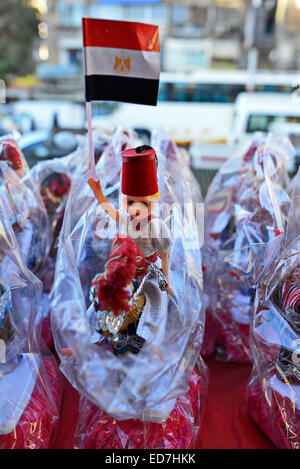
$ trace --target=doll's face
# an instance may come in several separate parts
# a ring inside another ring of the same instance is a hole
[[[142,197],[134,196],[122,195],[122,201],[123,209],[133,218],[137,217],[141,219],[147,218],[154,210],[158,203],[158,198],[150,196]]]

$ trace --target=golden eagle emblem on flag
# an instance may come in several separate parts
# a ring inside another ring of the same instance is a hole
[[[121,52],[121,56],[115,56],[114,70],[119,73],[129,73],[131,68],[131,58],[129,57],[125,57],[124,52]]]
[[[85,85],[85,98],[87,103],[94,101],[113,101],[155,106],[157,103],[160,73],[160,51],[158,26],[149,24],[126,21],[96,19],[83,17],[82,21],[83,31]]]

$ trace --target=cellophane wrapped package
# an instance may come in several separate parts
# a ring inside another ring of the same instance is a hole
[[[48,448],[58,428],[58,412],[61,396],[61,384],[58,370],[49,355],[40,353],[40,338],[42,315],[40,308],[41,283],[38,279],[27,267],[14,233],[15,230],[10,223],[10,217],[7,213],[0,193],[0,255],[1,259],[0,276],[0,422],[0,449],[43,449]]]
[[[27,164],[15,140],[9,136],[0,137],[0,188],[2,200],[4,204],[24,259],[28,268],[39,276],[47,257],[51,238],[49,227],[48,217],[37,186],[32,177]]]
[[[41,197],[38,186],[33,179],[27,164],[15,140],[9,136],[0,137],[0,193],[22,254],[27,267],[41,279],[43,279],[45,270],[47,271],[46,262],[48,265],[48,255],[52,240],[49,221],[45,206]],[[45,317],[43,337],[50,346],[53,341],[49,321],[49,310],[48,301],[45,302],[43,297]]]
[[[205,203],[205,241],[210,252],[211,260],[207,257],[205,266],[213,266],[213,270],[209,276],[210,284],[207,290],[214,313],[214,322],[211,329],[206,328],[207,334],[216,340],[217,357],[223,360],[243,363],[252,361],[249,343],[249,326],[255,291],[255,286],[260,277],[271,265],[274,253],[283,233],[290,199],[288,192],[289,179],[286,170],[287,159],[292,153],[291,144],[284,138],[271,135],[256,135],[251,143],[237,155],[231,158],[223,165],[210,186]]]
[[[298,173],[293,190],[286,231],[276,251],[275,259],[271,267],[261,279],[256,293],[254,314],[252,319],[251,336],[251,346],[254,362],[253,370],[248,389],[248,411],[253,420],[257,423],[277,447],[285,449],[300,449],[300,315],[300,240],[299,236],[300,220],[300,173]]]
[[[137,307],[139,329],[142,335],[134,335],[115,345],[96,332],[92,283],[98,273],[103,273],[111,261],[122,256],[122,242],[115,238],[115,227],[94,197],[87,183],[89,173],[72,185],[59,242],[57,262],[51,309],[51,321],[54,332],[56,348],[61,360],[61,369],[73,386],[81,393],[80,415],[74,446],[84,448],[191,448],[195,445],[206,395],[207,379],[206,368],[199,356],[203,335],[204,317],[202,305],[202,268],[199,247],[201,239],[193,216],[192,189],[180,172],[169,170],[171,146],[175,156],[174,163],[180,169],[184,169],[173,144],[155,138],[155,148],[158,159],[158,178],[162,204],[168,207],[170,202],[176,206],[174,210],[165,210],[163,219],[171,225],[170,272],[172,291],[170,295],[160,289],[156,278],[146,276],[142,285],[143,303]],[[96,167],[97,174],[107,199],[117,208],[120,190],[121,151],[137,145],[128,138],[124,146],[124,134],[116,134],[110,149],[105,149]],[[117,287],[113,283],[110,288],[115,292]],[[159,268],[156,272],[159,280]],[[120,281],[117,275],[116,283]]]

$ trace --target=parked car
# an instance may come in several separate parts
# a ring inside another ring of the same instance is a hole
[[[200,72],[190,73],[161,73],[159,90],[158,103],[157,107],[121,103],[106,114],[100,115],[94,114],[93,125],[109,131],[113,130],[116,124],[137,128],[142,127],[151,131],[158,128],[165,130],[167,134],[177,141],[190,141],[194,143],[206,143],[228,140],[231,136],[233,115],[236,108],[236,98],[241,95],[255,95],[267,90],[266,95],[275,93],[292,93],[293,85],[300,77],[295,73],[288,73],[284,72],[278,73],[258,71],[254,74],[250,74],[247,70],[224,70],[220,71],[212,70],[201,70]]]
[[[234,116],[232,126],[232,131],[231,140],[235,142],[240,142],[253,133],[258,131],[263,132],[269,132],[276,125],[278,129],[282,126],[293,124],[300,124],[300,108],[299,101],[295,99],[292,93],[241,93],[237,98],[235,105]]]
[[[25,112],[19,113],[14,113],[11,105],[7,104],[0,104],[0,136],[5,135],[9,133],[15,132],[22,133],[30,131],[35,130],[34,122],[31,116]]]
[[[20,136],[18,143],[30,167],[31,167],[41,160],[45,159],[61,157],[65,156],[73,151],[77,148],[78,142],[75,134],[69,131],[63,130],[54,133],[48,131],[38,130],[36,131],[28,132]]]
[[[197,168],[203,167],[216,169],[224,163],[237,150],[238,146],[249,139],[253,133],[258,132],[269,133],[271,130],[284,133],[290,137],[292,141],[299,137],[300,119],[300,108],[299,103],[294,100],[292,94],[284,93],[256,93],[248,92],[239,94],[236,101],[234,109],[234,115],[230,132],[228,132],[227,141],[223,139],[208,140],[192,145],[191,150],[193,165]],[[292,172],[293,162],[290,162],[289,169]]]

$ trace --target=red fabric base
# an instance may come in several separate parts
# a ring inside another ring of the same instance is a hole
[[[48,382],[43,382],[38,378],[30,400],[15,430],[8,434],[0,436],[0,449],[44,449],[48,448],[55,435],[58,428],[59,420],[58,413],[60,406],[62,388],[59,373],[57,369],[51,361],[44,359],[44,364],[47,374]],[[44,386],[49,386],[54,400],[56,408],[52,404],[52,400]]]
[[[275,448],[273,444],[250,418],[247,413],[246,396],[246,391],[250,373],[252,368],[250,365],[217,361],[212,357],[206,361],[209,368],[209,376],[208,395],[206,404],[206,408],[197,445],[197,448],[206,449],[268,449]]]
[[[204,338],[203,345],[201,351],[201,356],[205,358],[206,358],[213,354],[214,353],[216,337],[216,333],[217,333],[216,329],[217,325],[213,315],[212,309],[211,308],[207,308],[205,312],[205,325]]]
[[[50,311],[49,314],[43,321],[42,324],[42,337],[48,349],[51,350],[54,348],[54,340],[51,327],[50,316]]]
[[[278,392],[272,388],[271,408],[269,408],[263,391],[259,382],[254,381],[250,387],[248,397],[248,412],[251,417],[269,437],[274,443],[278,447],[282,449],[300,448],[300,412],[298,408],[294,409],[293,403],[287,396],[283,396]]]
[[[161,424],[155,423],[146,423],[136,420],[131,420],[117,421],[91,403],[88,404],[89,412],[84,426],[80,425],[80,433],[79,437],[80,445],[86,449],[184,449],[195,448],[199,429],[200,419],[200,402],[203,406],[202,398],[205,393],[205,387],[203,388],[200,375],[195,369],[190,380],[190,388],[187,394],[178,399],[176,405],[167,421]]]

